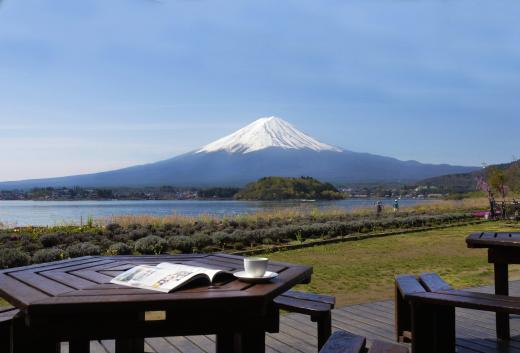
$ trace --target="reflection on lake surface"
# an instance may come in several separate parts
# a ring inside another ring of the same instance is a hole
[[[180,215],[195,216],[205,214],[217,216],[234,215],[286,208],[293,208],[302,209],[306,208],[333,209],[342,208],[348,210],[365,207],[372,207],[377,200],[371,199],[349,199],[345,200],[308,202],[296,201],[266,202],[260,201],[217,201],[185,200],[151,201],[147,200],[127,201],[0,201],[0,222],[9,225],[50,225],[66,223],[75,223],[79,224],[81,220],[85,221],[89,217],[100,218],[118,215],[132,215],[145,214],[158,216],[176,214]],[[401,200],[399,205],[404,206],[432,202],[427,200]],[[387,199],[382,201],[388,207],[392,207],[393,200]]]

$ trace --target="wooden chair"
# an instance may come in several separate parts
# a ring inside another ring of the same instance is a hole
[[[312,321],[317,323],[318,349],[319,351],[331,335],[331,329],[332,325],[331,320],[331,312],[335,305],[335,297],[302,292],[294,291],[289,291],[273,299],[276,305],[277,304],[279,308],[288,311],[309,315]]]
[[[455,353],[455,308],[465,308],[486,311],[520,314],[520,298],[492,294],[478,293],[461,290],[456,290],[443,281],[441,277],[433,273],[429,273],[419,276],[419,280],[413,276],[396,276],[396,327],[398,339],[407,338],[412,339],[412,353]]]
[[[14,318],[18,314],[19,310],[12,307],[0,307],[0,352],[10,352],[11,346],[11,330]]]
[[[405,347],[403,346],[377,340],[373,342],[369,351],[366,347],[366,338],[343,331],[336,331],[329,339],[320,352],[321,353],[399,353],[407,353],[410,351]]]
[[[411,319],[411,305],[407,298],[410,295],[416,293],[425,293],[426,289],[418,282],[416,277],[411,275],[399,275],[395,277],[395,320],[396,336],[397,342],[411,342],[411,330],[412,326]]]

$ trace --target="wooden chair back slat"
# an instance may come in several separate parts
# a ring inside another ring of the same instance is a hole
[[[426,290],[430,292],[447,291],[454,289],[442,279],[438,274],[434,273],[424,273],[419,276],[419,280],[422,285]]]

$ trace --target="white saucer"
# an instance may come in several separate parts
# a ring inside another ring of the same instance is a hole
[[[250,283],[263,283],[268,282],[272,279],[277,277],[279,275],[278,274],[274,272],[266,271],[266,272],[263,277],[252,277],[248,275],[247,275],[245,271],[235,272],[234,275],[235,277],[242,281]]]

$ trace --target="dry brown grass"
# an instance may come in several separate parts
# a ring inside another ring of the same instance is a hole
[[[221,222],[227,220],[250,223],[256,223],[260,221],[265,221],[296,218],[310,216],[314,218],[327,217],[333,218],[337,216],[348,214],[355,216],[366,216],[373,215],[374,211],[373,207],[359,208],[348,210],[342,208],[322,209],[314,207],[300,207],[298,208],[284,208],[270,209],[248,214],[231,215],[220,217],[214,215],[204,214],[196,216],[186,216],[173,213],[174,214],[163,216],[157,216],[145,214],[139,215],[127,215],[113,216],[105,218],[96,219],[95,223],[99,225],[105,225],[109,223],[117,223],[123,226],[127,226],[131,224],[141,224],[145,225],[150,224],[158,226],[164,224],[192,224],[196,222],[205,223]],[[464,211],[470,211],[484,209],[489,205],[486,198],[474,198],[454,201],[456,200],[440,200],[422,204],[402,207],[400,211],[421,214],[433,214]],[[387,214],[394,213],[390,207],[386,207],[384,211]]]

